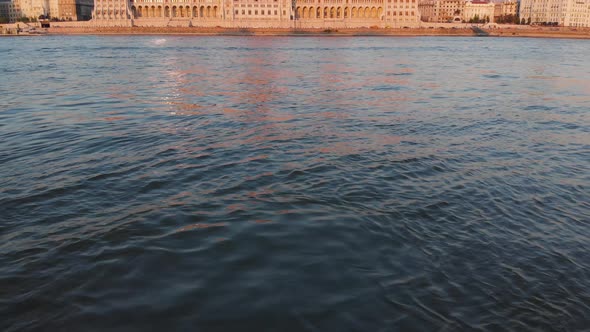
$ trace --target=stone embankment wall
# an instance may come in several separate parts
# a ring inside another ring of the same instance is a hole
[[[132,20],[133,26],[144,27],[209,27],[232,28],[252,28],[256,29],[273,28],[289,28],[312,29],[339,29],[362,28],[386,28],[419,27],[419,23],[399,23],[370,20],[324,20],[320,19],[316,20],[260,20],[246,19],[242,20],[236,19],[232,20],[214,19],[185,19],[141,18]],[[97,26],[108,26],[101,24],[97,21]],[[112,23],[107,23],[112,27]]]
[[[100,20],[84,21],[62,22],[51,22],[51,28],[68,28],[107,27],[159,27],[163,28],[174,27],[235,28],[280,28],[284,29],[289,28],[314,29],[347,29],[370,28],[404,28],[457,29],[469,29],[474,25],[467,23],[440,23],[420,22],[416,24],[406,23],[379,22],[371,21],[348,21],[326,20],[236,20],[208,19],[143,18],[130,20]],[[485,29],[504,28],[517,29],[537,29],[541,30],[556,29],[569,29],[567,28],[532,27],[527,25],[504,25],[494,24],[489,26],[480,26]]]
[[[33,33],[41,29],[40,23],[34,22],[25,23],[21,22],[16,23],[9,23],[0,25],[0,34],[26,34]]]
[[[193,34],[216,35],[299,35],[352,36],[390,36],[388,35],[403,36],[442,35],[451,36],[472,36],[474,32],[470,29],[436,29],[414,28],[390,28],[386,29],[376,28],[362,28],[328,29],[318,28],[314,29],[286,28],[232,28],[210,27],[72,27],[68,28],[60,27],[52,27],[48,32],[56,34]]]
[[[184,20],[186,25],[173,25],[169,19],[164,19],[158,24],[150,26],[146,20],[126,20],[119,26],[113,26],[111,20],[107,26],[101,26],[99,22],[90,21],[84,22],[52,22],[51,27],[48,32],[54,34],[200,34],[223,35],[292,35],[296,34],[321,35],[337,35],[352,36],[356,35],[391,36],[473,36],[472,24],[454,23],[430,23],[422,22],[420,26],[408,28],[400,27],[382,27],[378,26],[362,27],[363,23],[359,22],[359,26],[344,26],[335,28],[332,22],[329,27],[319,25],[315,26],[302,26],[293,24],[293,21],[287,21],[289,25],[274,27],[259,26],[252,24],[246,27],[242,27],[238,24],[220,20],[202,21],[200,26],[188,26],[189,20]],[[491,28],[482,27],[493,36],[518,37],[580,38],[590,39],[590,28],[552,27],[533,27],[525,25],[496,25]],[[219,22],[225,22],[222,26]]]

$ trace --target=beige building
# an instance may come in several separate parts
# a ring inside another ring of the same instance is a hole
[[[95,0],[94,21],[99,26],[127,25],[148,26],[210,26],[256,28],[273,27],[282,28],[323,28],[415,26],[419,24],[419,16],[417,0],[226,0],[133,0],[129,3],[125,0]]]
[[[473,21],[478,21],[493,22],[495,8],[495,4],[487,1],[477,0],[466,1],[462,17],[464,21],[468,22]]]
[[[12,0],[9,2],[0,2],[0,15],[7,15],[10,22],[15,22],[21,18],[25,17],[31,19],[38,19],[41,15],[56,19],[69,21],[86,20],[91,19],[94,2],[91,0]]]
[[[35,19],[42,15],[48,15],[49,11],[49,4],[48,0],[12,0],[19,8],[21,17],[26,17],[30,19]]]
[[[9,12],[10,14],[10,8],[12,4],[11,2],[1,1],[0,2],[0,22],[8,22],[10,21],[10,17]]]
[[[421,20],[427,22],[461,22],[463,18],[462,16],[465,8],[466,0],[422,0],[419,5],[419,9],[421,16]]]
[[[51,17],[60,19],[61,20],[70,20],[74,21],[87,20],[91,20],[94,6],[94,0],[56,0],[58,1],[53,1],[54,7],[56,2],[57,2],[56,8],[51,10]]]
[[[15,22],[20,18],[22,17],[22,13],[18,2],[10,1],[4,2],[0,1],[0,17],[2,17],[6,20],[11,23]]]
[[[525,20],[525,22],[533,24],[548,25],[570,26],[575,27],[590,27],[590,0],[521,0],[519,12],[520,18]]]
[[[503,23],[518,23],[519,20],[518,15],[518,2],[514,0],[508,0],[504,2],[495,3],[494,16],[494,22]]]

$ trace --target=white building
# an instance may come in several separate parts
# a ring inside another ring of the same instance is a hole
[[[472,0],[465,3],[463,14],[463,20],[467,22],[471,20],[478,20],[489,22],[493,22],[494,16],[495,7],[494,3],[486,1],[476,0]]]
[[[563,23],[564,26],[579,27],[590,27],[590,0],[571,0],[566,2],[568,3],[566,8],[566,12],[564,16]]]
[[[22,17],[37,18],[42,15],[46,16],[49,12],[49,0],[12,0],[17,4],[20,9]]]
[[[590,0],[521,0],[520,9],[520,18],[531,24],[552,25],[580,27],[590,27]]]

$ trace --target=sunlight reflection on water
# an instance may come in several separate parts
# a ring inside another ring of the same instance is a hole
[[[590,134],[590,66],[585,59],[590,47],[586,41],[562,40],[470,38],[321,38],[134,36],[53,36],[34,40],[0,38],[0,72],[10,73],[10,84],[0,86],[0,114],[0,284],[9,285],[0,301],[0,330],[195,330],[366,330],[582,330],[588,326],[587,305],[590,301],[588,238]]]

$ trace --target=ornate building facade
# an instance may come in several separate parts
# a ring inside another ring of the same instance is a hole
[[[94,21],[98,26],[154,26],[158,27],[173,26],[194,26],[260,28],[336,28],[413,26],[419,24],[418,0],[128,0],[95,0]]]

